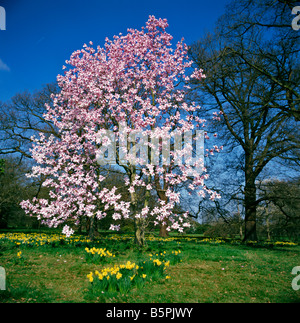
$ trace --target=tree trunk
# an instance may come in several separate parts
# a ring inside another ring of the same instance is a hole
[[[166,230],[167,228],[167,224],[161,224],[160,227],[159,236],[162,237],[168,237],[168,231]]]
[[[89,233],[89,239],[93,241],[95,237],[94,223],[95,215],[94,215],[90,218]]]
[[[239,208],[239,201],[237,198],[237,211],[238,217],[239,229],[240,239],[243,240],[243,223],[241,215]]]
[[[79,221],[78,230],[78,234],[82,234],[82,216],[79,216]]]
[[[164,220],[165,224],[161,223],[160,226],[159,236],[162,237],[168,237],[168,231],[166,230],[168,225],[167,224],[168,219],[166,219]],[[161,191],[160,194],[160,196],[161,200],[165,201],[167,204],[168,200],[168,199],[165,193],[165,191]]]
[[[145,219],[141,217],[142,218],[134,218],[135,238],[135,244],[139,247],[143,247],[145,244],[145,235],[146,221]],[[130,193],[131,201],[131,212],[134,217],[135,217],[137,210],[137,199],[136,192],[132,192]],[[145,205],[148,205],[148,200],[146,195],[145,200]],[[135,174],[133,173],[131,180],[132,183],[135,177]]]
[[[256,222],[256,192],[255,181],[256,180],[252,179],[247,182],[246,180],[245,193],[245,230],[244,241],[257,241]]]
[[[267,204],[266,211],[266,223],[267,235],[267,239],[270,240],[271,240],[270,228],[269,217],[269,208]]]
[[[157,192],[159,198],[166,203],[168,202],[168,199],[166,195],[167,185],[166,180],[164,183],[162,189],[161,187],[159,178],[157,174],[156,173],[154,179]],[[168,219],[165,219],[166,224],[161,223],[160,226],[159,236],[162,237],[168,237],[167,224]]]
[[[266,221],[267,229],[267,239],[270,240],[271,240],[270,229],[269,220],[267,217],[267,223]]]
[[[257,205],[256,200],[256,195],[255,176],[254,172],[253,151],[253,140],[247,140],[247,148],[245,151],[245,230],[244,241],[257,241],[256,222],[256,209]]]
[[[135,219],[135,244],[139,247],[143,247],[145,244],[145,231],[146,225],[144,217],[139,219]]]
[[[240,223],[239,231],[241,242],[243,239],[243,226],[241,221]]]

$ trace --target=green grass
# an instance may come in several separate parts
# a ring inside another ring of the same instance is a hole
[[[30,233],[26,237],[17,235],[6,239],[0,236],[0,266],[5,268],[7,276],[7,291],[0,291],[0,303],[15,302],[44,302],[48,303],[59,302],[73,302],[80,303],[84,302],[169,303],[218,303],[222,302],[246,303],[255,302],[288,303],[300,301],[300,292],[292,289],[291,282],[294,277],[291,273],[293,267],[300,265],[300,246],[276,246],[272,248],[247,246],[240,244],[233,244],[210,241],[206,243],[190,238],[178,240],[174,239],[163,240],[149,239],[148,244],[143,253],[134,248],[131,237],[121,236],[112,239],[108,236],[92,243],[83,238],[76,241],[64,241],[57,237],[50,239],[44,245],[40,242],[46,240],[46,235],[40,240],[36,234],[30,241]],[[157,254],[164,251],[168,254],[173,250],[180,250],[182,262],[168,267],[167,272],[171,279],[148,282],[141,289],[135,288],[125,295],[118,293],[111,295],[95,295],[90,292],[90,283],[85,275],[93,271],[98,270],[108,265],[121,264],[127,261],[138,261],[150,253]],[[94,264],[86,261],[86,246],[107,248],[116,255],[110,259],[108,264]],[[22,251],[21,257],[17,257],[18,251]]]

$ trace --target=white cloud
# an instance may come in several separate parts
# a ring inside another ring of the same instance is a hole
[[[10,71],[10,70],[9,66],[2,61],[0,57],[0,71]]]

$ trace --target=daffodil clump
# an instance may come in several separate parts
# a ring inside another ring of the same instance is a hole
[[[140,265],[143,271],[143,273],[150,277],[153,280],[163,279],[167,277],[166,271],[170,264],[170,261],[162,260],[158,258],[154,258],[154,260],[151,256],[149,260],[140,261]]]
[[[165,263],[166,262],[167,262],[168,260],[169,264],[174,265],[178,263],[182,262],[181,251],[182,250],[174,250],[170,252],[162,251],[164,252],[162,252],[151,254],[151,253],[149,254],[150,260],[155,259],[157,259]]]
[[[13,263],[17,264],[21,264],[24,263],[25,259],[23,255],[22,251],[18,251],[16,254],[16,257],[12,259]]]
[[[8,232],[4,233],[0,233],[0,242],[4,242],[9,243],[16,246],[37,247],[46,246],[56,247],[63,246],[90,246],[93,242],[93,244],[97,244],[115,242],[131,242],[133,238],[128,235],[113,235],[105,237],[92,241],[86,236],[80,235],[75,234],[67,238],[64,234],[50,233],[35,233]]]
[[[94,248],[96,247],[90,248],[90,249],[86,247],[85,249],[86,253],[86,261],[89,263],[94,263],[96,264],[108,262],[109,259],[115,257],[115,255],[105,248]]]
[[[170,256],[170,260],[172,265],[176,264],[180,262],[182,262],[182,257],[181,250],[176,250],[172,251],[172,252]]]
[[[53,247],[66,246],[79,246],[91,244],[91,240],[84,236],[77,235],[67,238],[64,234],[48,233],[50,234],[44,233],[24,233],[16,232],[14,233],[9,232],[5,233],[0,233],[0,242],[4,242],[9,243],[16,246],[35,247],[49,246]]]
[[[279,246],[297,246],[297,244],[292,242],[286,241],[287,242],[281,241],[277,241],[273,243],[274,245]],[[271,242],[270,243],[271,245]]]
[[[138,263],[128,261],[124,264],[104,268],[100,271],[90,272],[87,276],[88,280],[91,284],[90,287],[94,293],[119,292],[123,294],[134,288],[142,288],[146,282],[153,282],[159,279],[171,279],[166,273],[166,268],[170,266],[170,261],[162,261],[158,259],[151,259],[153,258],[142,261],[141,259]]]
[[[286,247],[297,246],[297,243],[292,242],[288,241],[270,241],[266,240],[268,241],[246,241],[247,245],[251,246],[264,247],[275,247],[273,246],[282,247]]]
[[[209,244],[215,245],[224,244],[226,241],[220,238],[203,238],[205,239],[197,240],[198,243]]]
[[[116,265],[112,267],[106,267],[99,271],[91,272],[86,276],[91,284],[91,288],[95,293],[118,292],[123,294],[128,292],[133,287],[141,288],[147,280],[147,275],[143,273],[140,267],[135,263],[128,261],[127,260],[126,264]]]

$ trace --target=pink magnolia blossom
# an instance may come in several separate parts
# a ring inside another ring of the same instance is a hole
[[[192,152],[192,144],[185,144],[183,149],[180,140],[181,134],[204,126],[206,121],[193,114],[201,108],[194,102],[188,103],[185,92],[189,89],[187,82],[192,78],[200,79],[205,77],[201,69],[193,69],[193,63],[188,56],[188,47],[182,40],[173,47],[171,43],[173,37],[165,31],[168,26],[167,19],[158,19],[151,15],[142,30],[129,29],[126,35],[114,36],[113,40],[106,39],[104,47],[94,47],[92,42],[73,53],[63,68],[64,74],[57,77],[61,92],[53,96],[53,106],[46,105],[47,111],[45,118],[56,126],[59,132],[59,137],[40,135],[31,150],[32,156],[36,163],[28,177],[46,177],[43,185],[50,190],[50,200],[36,199],[20,203],[27,214],[35,215],[52,228],[71,220],[78,224],[80,217],[103,219],[108,211],[112,211],[113,221],[136,216],[151,217],[156,225],[170,223],[168,230],[182,230],[189,226],[187,213],[183,215],[174,215],[173,209],[181,200],[181,194],[175,190],[177,185],[188,181],[189,191],[196,191],[203,197],[207,195],[212,199],[219,198],[219,195],[205,187],[204,182],[207,176],[202,157],[188,158],[186,163],[182,164],[182,158]],[[97,159],[100,148],[109,149],[116,145],[118,167],[123,167],[126,174],[125,185],[132,197],[136,193],[136,187],[146,187],[147,191],[156,187],[163,196],[152,209],[145,207],[131,215],[131,207],[134,200],[126,201],[115,187],[109,189],[103,186],[106,177],[100,174]],[[136,140],[136,135],[142,131],[145,135],[144,141],[152,153],[152,163],[147,154],[140,150],[139,158],[134,148],[140,145]],[[158,143],[163,139],[173,140],[176,147],[169,155],[164,154],[165,148]],[[73,230],[65,225],[62,231],[67,235],[73,234]],[[212,154],[223,148],[215,147],[207,151]],[[175,128],[179,135],[172,138],[170,132]],[[141,170],[140,175],[132,171],[132,165]],[[110,229],[117,230],[121,227],[117,224],[111,224]],[[132,143],[132,148],[128,151],[126,141]],[[163,182],[166,189],[157,188]],[[114,136],[109,136],[107,130],[113,131]],[[159,164],[161,154],[164,165]],[[219,119],[220,113],[213,116]]]
[[[74,233],[74,229],[73,231],[69,226],[65,225],[63,228],[62,233],[64,234],[68,237],[69,237]]]

